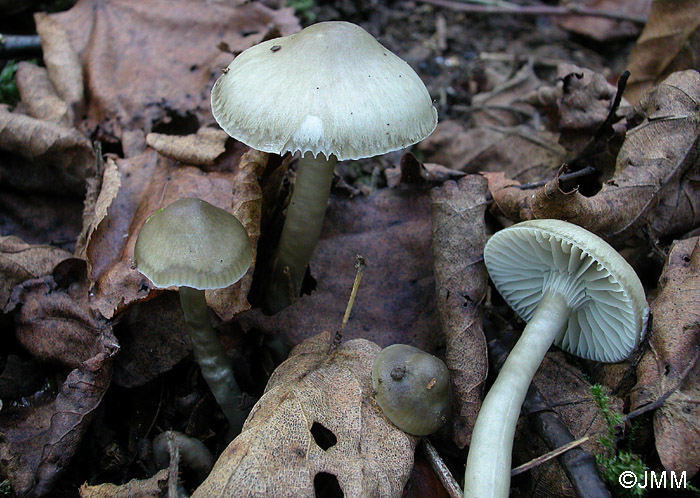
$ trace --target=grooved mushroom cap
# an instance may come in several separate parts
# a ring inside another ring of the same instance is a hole
[[[407,433],[418,436],[430,434],[438,430],[445,422],[449,414],[450,398],[450,376],[446,365],[438,358],[412,346],[401,344],[394,344],[379,352],[373,364],[372,379],[375,399],[388,419],[395,425]]]
[[[200,199],[185,198],[176,201],[152,215],[145,223],[138,236],[134,251],[134,260],[139,271],[160,288],[175,286],[184,286],[202,290],[224,288],[236,282],[247,272],[252,260],[251,242],[244,227],[233,215]]]
[[[385,48],[363,29],[349,22],[322,22],[308,27],[295,34],[263,42],[246,50],[237,56],[215,83],[211,96],[212,112],[219,125],[231,136],[255,149],[271,153],[295,152],[334,155],[340,160],[370,157],[401,149],[418,142],[432,133],[437,123],[437,112],[423,83],[409,65]]]
[[[578,356],[603,362],[616,362],[628,357],[642,339],[648,316],[648,309],[642,284],[634,271],[621,255],[601,238],[576,225],[559,220],[532,220],[519,223],[494,234],[485,246],[484,259],[490,276],[497,289],[511,307],[526,321],[530,320],[545,291],[554,290],[564,293],[572,312],[566,328],[554,341],[556,345]]]

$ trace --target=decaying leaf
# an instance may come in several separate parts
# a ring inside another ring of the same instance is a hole
[[[628,67],[631,74],[625,95],[629,101],[636,103],[645,91],[655,84],[662,81],[673,72],[691,69],[700,70],[700,4],[694,0],[653,0],[649,19],[630,56]]]
[[[8,161],[0,161],[0,168],[3,181],[22,191],[49,193],[64,195],[83,195],[85,178],[94,175],[95,163],[95,156],[91,143],[76,129],[68,128],[46,121],[36,119],[26,115],[8,111],[5,106],[0,105],[0,149],[16,155],[24,160],[21,166]]]
[[[166,498],[166,494],[169,475],[168,469],[162,469],[155,475],[147,479],[141,480],[134,479],[122,485],[104,484],[90,486],[86,483],[79,488],[80,498]]]
[[[558,134],[543,130],[538,130],[525,125],[508,128],[487,127],[466,129],[457,121],[440,121],[435,132],[418,146],[428,161],[444,165],[452,169],[473,173],[481,171],[501,171],[506,170],[509,177],[525,182],[551,177],[566,158],[566,151],[558,142]]]
[[[455,407],[452,414],[453,438],[458,446],[463,447],[467,444],[481,403],[481,395],[486,378],[488,365],[486,343],[482,329],[482,303],[486,290],[488,277],[483,261],[483,249],[486,239],[484,214],[486,207],[486,180],[478,175],[470,175],[457,182],[449,181],[431,193],[432,209],[432,242],[438,313],[441,331],[446,341],[445,360],[452,378]]]
[[[150,133],[146,135],[146,141],[149,146],[161,154],[172,159],[191,165],[212,165],[216,158],[225,152],[225,146],[228,136],[223,130],[203,127],[198,130],[196,134],[181,136],[169,135],[157,133]]]
[[[337,329],[345,310],[354,279],[356,254],[363,255],[367,264],[349,323],[344,332],[344,338],[366,338],[382,346],[398,343],[407,343],[433,353],[444,342],[440,334],[434,333],[438,328],[434,304],[434,286],[430,245],[430,215],[429,196],[426,188],[384,189],[369,197],[344,198],[340,196],[331,196],[320,238],[310,264],[310,272],[316,282],[316,288],[308,295],[303,295],[294,304],[272,316],[264,316],[257,308],[241,315],[237,321],[247,330],[255,328],[280,338],[289,345],[297,345],[316,331]]]
[[[44,13],[36,13],[34,17],[37,31],[42,43],[42,51],[49,77],[59,97],[76,113],[82,109],[84,101],[83,73],[78,55],[71,45],[68,34],[64,28],[50,16]]]
[[[182,135],[184,127],[192,132],[211,121],[209,98],[211,87],[223,68],[230,63],[231,55],[216,48],[224,42],[234,51],[241,51],[269,37],[289,35],[301,28],[290,7],[275,11],[258,2],[237,6],[228,3],[203,0],[154,0],[146,2],[139,0],[81,0],[68,11],[49,15],[69,34],[71,45],[79,55],[85,75],[88,123],[89,128],[100,127],[108,137],[122,138],[123,131],[137,128],[149,133],[157,124],[168,125],[175,119]]]
[[[228,162],[207,173],[193,166],[181,165],[150,150],[131,159],[117,160],[116,164],[121,180],[121,187],[107,209],[107,213],[96,226],[87,246],[86,254],[90,269],[90,278],[94,283],[91,305],[105,317],[110,318],[134,301],[156,295],[147,279],[132,267],[133,247],[141,227],[148,217],[175,200],[186,197],[197,197],[228,211],[240,218],[252,238],[259,235],[259,216],[255,216],[255,209],[259,210],[261,201],[245,203],[256,196],[250,192],[256,188],[251,184],[264,166],[263,159],[266,155],[240,161],[236,171],[236,155],[223,157]],[[234,285],[225,300],[212,303],[214,310],[229,318],[249,306],[245,298],[251,279],[245,279]],[[236,208],[236,202],[241,202],[246,207]]]
[[[651,305],[653,319],[648,348],[637,367],[638,382],[632,393],[632,409],[639,408],[671,393],[654,415],[654,428],[657,450],[662,463],[667,470],[688,473],[688,479],[700,470],[700,364],[698,360],[700,335],[700,239],[696,237],[676,242],[672,247],[659,283],[660,290],[657,297]]]
[[[7,303],[13,287],[25,281],[50,274],[55,266],[61,261],[72,256],[68,252],[53,246],[43,245],[31,245],[14,236],[0,237],[0,296],[0,307],[4,307]]]
[[[576,191],[563,191],[557,178],[536,191],[524,191],[502,183],[491,190],[495,203],[501,212],[515,221],[533,218],[554,218],[568,220],[604,237],[617,245],[621,245],[632,236],[638,235],[644,227],[653,238],[677,235],[690,230],[700,222],[700,163],[698,159],[700,128],[700,74],[692,70],[671,75],[667,80],[645,96],[640,103],[641,111],[646,118],[641,124],[628,132],[617,159],[615,174],[594,197],[586,197]]]
[[[413,453],[419,438],[408,435],[390,423],[372,397],[371,369],[374,358],[380,350],[379,346],[363,339],[345,342],[328,355],[332,334],[327,332],[310,338],[295,348],[287,361],[278,367],[268,383],[265,393],[248,417],[242,432],[221,455],[208,478],[194,493],[193,498],[215,498],[234,495],[238,497],[314,497],[319,476],[336,480],[346,498],[368,497],[393,498],[399,497],[413,465]]]
[[[65,126],[72,126],[74,119],[74,113],[65,101],[59,97],[50,79],[46,68],[22,61],[18,65],[16,75],[16,81],[22,102],[28,114],[34,118]]]
[[[605,42],[639,35],[641,26],[630,21],[622,21],[600,17],[574,15],[562,17],[557,19],[558,24],[566,30],[589,37],[600,42]],[[623,14],[638,17],[648,15],[652,4],[652,0],[575,0],[566,4],[574,7],[578,6],[608,12]]]
[[[70,371],[65,378],[57,371],[58,385],[23,402],[5,404],[0,412],[0,470],[9,479],[13,489],[19,497],[35,497],[48,493],[76,451],[101,400],[110,383],[112,372],[111,364],[118,347],[109,325],[103,320],[94,317],[87,304],[87,282],[84,261],[69,259],[55,267],[54,275],[27,281],[14,289],[9,309],[16,307],[17,339],[36,359],[54,361]]]
[[[465,173],[459,171],[453,170],[439,164],[429,163],[425,164],[418,161],[414,155],[410,153],[405,153],[400,160],[399,165],[388,168],[384,170],[388,187],[395,188],[402,184],[427,185],[431,184],[435,185],[439,185],[448,180],[456,180],[465,176]]]

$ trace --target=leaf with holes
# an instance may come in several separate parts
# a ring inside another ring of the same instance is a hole
[[[265,393],[253,409],[241,433],[221,455],[210,475],[191,498],[246,497],[316,497],[324,488],[349,497],[399,498],[413,465],[413,454],[418,438],[408,435],[390,423],[372,397],[371,367],[380,346],[363,339],[345,342],[328,355],[331,334],[327,332],[308,339],[294,349],[288,360],[278,367],[268,383]]]
[[[696,237],[675,243],[669,255],[660,280],[660,292],[651,306],[653,321],[649,345],[637,368],[638,381],[632,394],[632,410],[641,407],[671,393],[654,415],[654,428],[657,450],[662,463],[666,469],[678,472],[687,471],[690,477],[700,469],[700,367],[698,345],[700,338],[700,239]]]

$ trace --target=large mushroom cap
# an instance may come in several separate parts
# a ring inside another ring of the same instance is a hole
[[[437,123],[437,112],[423,83],[409,65],[385,48],[363,29],[349,22],[321,22],[292,35],[267,41],[248,49],[236,57],[213,87],[211,100],[213,115],[221,127],[231,136],[255,149],[273,153],[295,152],[334,155],[340,160],[357,159],[382,154],[412,145],[432,133]]]
[[[485,246],[484,259],[491,278],[499,292],[513,309],[526,321],[530,320],[545,291],[554,290],[564,293],[572,312],[565,330],[555,340],[556,345],[578,356],[599,361],[614,362],[626,358],[642,339],[648,315],[648,309],[642,284],[634,271],[619,253],[599,237],[578,226],[559,220],[531,220],[514,225],[494,234]]]
[[[139,233],[134,250],[134,260],[139,271],[160,288],[185,286],[201,290],[223,288],[236,283],[247,271],[252,261],[252,252],[250,240],[245,229],[233,215],[200,199],[184,198],[174,202],[156,213],[148,219]]]

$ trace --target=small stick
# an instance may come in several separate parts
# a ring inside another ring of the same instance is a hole
[[[449,0],[419,0],[419,1],[461,12],[471,13],[534,16],[550,15],[553,16],[575,16],[598,17],[621,21],[628,21],[638,24],[645,25],[649,18],[643,16],[638,16],[571,5],[561,6],[505,6],[471,5]]]
[[[333,351],[341,343],[343,331],[349,320],[350,316],[359,287],[361,279],[366,263],[365,258],[357,253],[356,257],[357,261],[355,265],[356,273],[351,292],[340,327],[336,332],[329,351]]]
[[[459,485],[456,481],[440,456],[437,450],[432,444],[427,437],[423,437],[421,441],[421,447],[431,466],[435,472],[451,498],[463,498],[463,492]]]
[[[0,58],[15,58],[25,56],[36,56],[40,55],[42,51],[39,36],[37,35],[12,35],[0,34]]]
[[[511,477],[518,475],[557,457],[570,450],[577,447],[591,439],[592,435],[588,435],[568,443],[523,464],[511,470]]]
[[[294,304],[296,299],[296,295],[289,267],[285,266],[283,269],[283,273],[287,281],[288,289],[288,296],[290,304]]]

